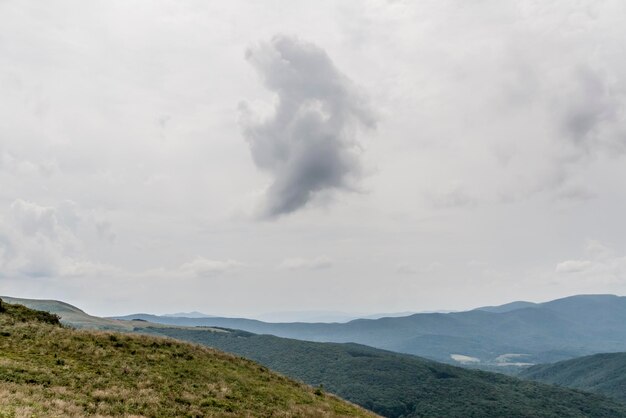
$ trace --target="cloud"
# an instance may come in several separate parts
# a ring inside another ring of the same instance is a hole
[[[376,119],[367,101],[353,83],[339,71],[324,50],[313,44],[289,36],[275,36],[271,41],[247,50],[246,57],[260,75],[266,88],[275,93],[278,99],[273,114],[264,120],[255,120],[250,109],[245,103],[241,105],[241,124],[243,133],[249,144],[253,159],[258,168],[271,174],[272,182],[266,192],[262,216],[271,218],[290,213],[302,208],[322,191],[354,190],[356,182],[362,177],[362,169],[359,157],[360,147],[356,137],[357,127],[375,128]]]
[[[580,67],[575,70],[570,79],[570,83],[563,92],[566,96],[561,98],[563,111],[562,118],[563,126],[567,138],[582,150],[590,154],[599,148],[614,152],[626,152],[626,124],[622,116],[626,110],[626,101],[621,91],[610,84],[610,79],[605,75],[586,67]]]
[[[56,208],[39,205],[19,199],[10,204],[8,216],[0,219],[0,275],[5,276],[51,277],[59,274],[62,270],[66,256],[77,244],[76,238],[72,231],[61,221]]]
[[[404,262],[400,263],[396,266],[395,271],[397,274],[406,275],[412,275],[422,273],[433,273],[445,266],[441,263],[436,261],[427,265],[423,265],[416,268],[412,265],[408,263]]]
[[[42,234],[49,237],[56,237],[60,227],[56,214],[56,210],[52,207],[45,207],[19,199],[13,202],[10,207],[13,218],[18,229],[26,235],[33,236],[38,234]]]
[[[300,258],[289,258],[282,261],[278,267],[279,269],[288,270],[318,270],[327,269],[332,267],[333,263],[331,259],[325,256],[321,256],[312,259]]]
[[[470,260],[467,265],[469,266],[467,267],[478,268],[484,268],[488,267],[488,263],[484,262],[485,261],[474,260]]]
[[[585,247],[585,254],[589,257],[595,260],[600,261],[611,260],[609,259],[615,258],[615,251],[609,247],[602,243],[596,240],[589,240]]]
[[[580,186],[570,186],[563,188],[556,193],[556,197],[561,200],[576,201],[587,201],[596,198],[597,194],[590,190],[584,187]]]
[[[219,276],[233,271],[241,267],[243,263],[233,260],[220,261],[218,260],[213,260],[202,257],[199,257],[191,261],[181,265],[179,270],[185,273],[190,273],[196,277],[202,277],[206,278]]]
[[[476,198],[469,194],[465,188],[465,187],[458,183],[454,183],[441,190],[427,194],[427,196],[430,200],[434,208],[439,209],[459,208],[471,206],[476,203]]]
[[[414,267],[407,263],[401,263],[397,265],[395,270],[397,274],[402,274],[411,275],[416,274],[419,272]]]
[[[587,270],[593,266],[592,262],[588,260],[569,260],[558,263],[556,267],[556,273],[578,273],[583,272]]]
[[[575,273],[590,281],[607,282],[606,283],[623,281],[626,273],[626,256],[617,256],[614,250],[595,240],[589,240],[584,250],[585,259],[575,260],[568,260],[558,263],[556,267],[556,273],[568,274]]]
[[[49,177],[56,173],[59,169],[55,160],[45,160],[37,162],[27,159],[21,158],[3,149],[0,143],[0,172],[4,171],[19,176],[39,175]]]
[[[215,277],[232,273],[244,265],[240,262],[230,259],[222,261],[199,257],[173,268],[155,268],[137,271],[133,271],[100,261],[89,256],[87,248],[90,244],[88,238],[92,239],[91,244],[102,241],[112,244],[115,238],[110,221],[96,219],[93,215],[82,211],[75,202],[65,201],[55,206],[45,206],[17,198],[9,207],[5,216],[0,216],[0,278],[90,279],[103,278],[110,280],[130,280],[134,281],[183,279]]]
[[[112,230],[112,224],[108,221],[99,221],[94,224],[99,238],[105,241],[112,242],[116,241],[117,236]]]
[[[613,250],[597,240],[588,240],[585,246],[584,251],[585,259],[573,260],[568,260],[558,263],[555,270],[558,273],[580,273],[587,272],[591,273],[600,271],[607,272],[620,263],[620,258],[616,256]]]
[[[96,231],[98,223],[92,216],[81,211],[77,204],[71,201],[64,201],[55,206],[46,206],[16,198],[8,207],[4,215],[0,214],[0,277],[62,277],[95,276],[111,271],[111,267],[88,259],[83,252],[87,244],[80,228],[81,224],[86,224],[86,230]],[[111,225],[106,220],[101,222]]]

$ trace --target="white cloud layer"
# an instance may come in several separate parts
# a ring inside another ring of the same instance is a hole
[[[558,263],[556,267],[556,273],[567,274],[575,274],[582,277],[585,281],[595,281],[599,283],[626,283],[626,256],[617,255],[612,249],[595,240],[590,240],[587,244],[584,252],[587,259],[572,260],[568,260]]]
[[[589,269],[593,266],[592,262],[588,260],[567,260],[557,264],[556,269],[556,273],[576,273],[583,272]]]
[[[319,270],[328,269],[333,266],[333,261],[329,258],[325,256],[319,256],[321,257],[309,258],[310,259],[298,257],[294,258],[288,258],[282,261],[279,265],[279,269],[290,270]]]
[[[80,228],[81,224],[101,239],[111,240],[110,222],[106,221],[96,221],[87,214],[81,212],[74,202],[64,202],[58,207],[44,206],[18,199],[11,204],[6,218],[0,218],[0,277],[49,279],[54,278],[68,279],[77,278],[91,280],[98,278],[141,280],[147,277],[159,277],[173,280],[195,278],[211,278],[233,273],[242,267],[243,263],[230,259],[223,261],[198,257],[175,268],[153,268],[137,272],[126,270],[104,262],[90,259],[82,249],[86,244],[84,230]],[[102,229],[103,224],[108,226],[103,234]]]
[[[0,275],[5,276],[52,277],[65,274],[68,269],[72,270],[75,263],[73,256],[79,243],[75,234],[75,230],[78,217],[72,202],[66,202],[58,208],[38,205],[18,199],[11,204],[6,218],[0,218]]]
[[[183,272],[190,273],[198,277],[203,277],[208,278],[230,273],[241,267],[243,263],[233,260],[228,260],[224,261],[205,259],[207,258],[199,257],[191,261],[185,263],[180,266],[180,270]]]
[[[236,0],[219,2],[139,1],[3,0],[0,9],[0,294],[69,300],[94,313],[201,311],[237,315],[283,310],[412,311],[467,308],[522,299],[543,300],[575,293],[626,293],[623,256],[626,252],[626,146],[626,55],[624,51],[626,4],[623,0],[479,1],[296,0],[280,3],[280,13],[265,3]],[[315,269],[315,280],[293,280],[294,273]],[[260,214],[273,222],[258,222],[247,215],[260,205]],[[597,239],[582,251],[589,236]]]

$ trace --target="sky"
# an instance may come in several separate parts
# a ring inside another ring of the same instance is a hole
[[[469,308],[521,300],[542,301],[580,293],[626,294],[626,221],[626,3],[620,0],[485,0],[199,1],[36,1],[0,0],[0,295],[63,300],[98,315],[192,311],[231,316],[257,316],[268,312],[295,311],[390,312]]]

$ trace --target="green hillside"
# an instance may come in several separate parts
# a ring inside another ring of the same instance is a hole
[[[527,369],[520,374],[520,377],[598,393],[606,395],[626,403],[626,353],[610,353],[608,354],[597,354],[551,364],[538,365]]]
[[[253,362],[197,345],[157,337],[104,332],[72,330],[61,326],[56,316],[3,302],[0,314],[0,417],[53,416],[61,417],[96,416],[126,416],[171,417],[186,416],[243,417],[250,416],[300,417],[372,416],[370,413],[325,393],[276,374]]]
[[[387,417],[609,417],[626,417],[626,406],[596,395],[517,379],[498,374],[461,368],[431,361],[410,355],[399,354],[356,344],[320,343],[295,340],[266,335],[257,335],[242,331],[216,332],[204,329],[146,327],[142,331],[200,343],[252,359],[272,369],[315,386],[323,385],[325,389],[353,402]]]

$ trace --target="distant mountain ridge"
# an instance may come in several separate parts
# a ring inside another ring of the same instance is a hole
[[[626,328],[621,324],[626,323],[626,298],[613,295],[579,295],[543,303],[517,302],[496,307],[486,307],[464,312],[419,314],[396,318],[360,319],[341,324],[313,323],[270,323],[242,318],[182,318],[140,314],[123,317],[176,326],[203,326],[239,329],[259,334],[269,334],[289,338],[323,342],[354,342],[388,350],[416,355],[454,364],[513,373],[529,364],[549,363],[597,353],[626,351]],[[101,329],[132,329],[139,321],[129,322],[125,320],[91,317],[78,309],[74,311],[65,304],[58,307],[66,311],[62,316],[73,315],[74,326],[82,327],[81,321],[90,328],[96,322]],[[478,361],[465,362],[467,357]]]
[[[523,301],[516,301],[496,306],[488,306],[477,308],[474,310],[488,311],[486,312],[501,313],[508,312],[520,309],[536,307],[541,304],[531,302]]]
[[[411,315],[417,312],[395,312],[385,313],[363,314],[358,314],[336,311],[286,311],[282,312],[274,312],[257,315],[253,318],[264,322],[283,323],[299,322],[308,323],[345,323],[357,319],[378,319],[384,317],[398,317]]]
[[[201,312],[195,311],[191,311],[193,312],[182,312],[162,315],[162,316],[167,317],[178,317],[197,318],[207,318],[216,317],[212,315],[208,315]]]
[[[379,319],[385,317],[402,317],[412,315],[418,313],[448,313],[453,311],[432,311],[416,312],[412,311],[363,314],[359,314],[337,311],[275,311],[251,316],[249,319],[272,323],[292,323],[296,322],[309,323],[346,323],[358,319]],[[207,314],[196,311],[190,312],[183,312],[163,314],[159,315],[155,314],[141,313],[136,313],[131,315],[153,315],[162,317],[177,318],[191,318],[195,319],[204,318],[225,318],[224,316]]]
[[[170,337],[202,344],[249,358],[286,375],[316,386],[323,383],[324,388],[366,408],[392,418],[435,417],[442,416],[463,418],[472,416],[488,418],[494,417],[621,417],[626,416],[626,406],[596,395],[529,382],[496,374],[464,369],[431,361],[410,355],[399,354],[357,344],[345,344],[310,342],[265,335],[256,335],[243,331],[213,328],[166,326],[143,321],[108,320],[107,326],[125,325],[122,331]],[[101,329],[103,323],[101,318],[90,316],[79,309],[60,302],[12,299],[31,306],[45,306],[47,310],[62,312],[64,322],[71,326],[75,319],[83,327]],[[131,337],[120,336],[107,339],[107,334],[97,333],[116,350],[120,342],[125,346]],[[136,355],[136,359],[143,359],[144,355]],[[212,401],[209,406],[220,405]],[[179,364],[181,360],[175,360],[173,364]],[[46,343],[55,343],[43,338]]]
[[[519,301],[497,307],[485,307],[463,312],[441,313],[422,313],[398,318],[359,319],[344,323],[270,323],[242,318],[206,318],[200,319],[168,318],[151,315],[128,315],[117,319],[140,319],[164,324],[194,326],[212,326],[239,329],[259,334],[269,334],[282,337],[324,342],[353,342],[398,352],[418,355],[444,362],[458,363],[453,358],[471,357],[479,360],[472,366],[505,370],[511,366],[510,361],[502,361],[514,355],[523,359],[520,363],[541,363],[552,362],[596,353],[626,351],[626,328],[622,324],[626,323],[626,298],[613,295],[578,295],[542,303],[535,303]]]

